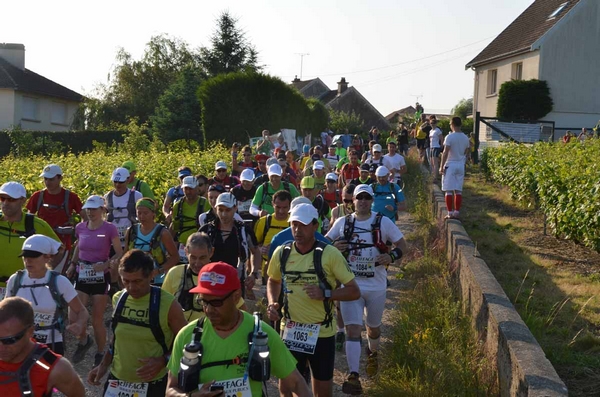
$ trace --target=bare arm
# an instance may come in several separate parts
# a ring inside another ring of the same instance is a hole
[[[65,395],[71,397],[85,397],[85,389],[82,381],[69,362],[69,361],[61,357],[50,372],[47,392],[50,393],[54,387],[55,388]]]
[[[74,335],[80,335],[83,329],[87,328],[87,322],[89,318],[89,314],[87,310],[82,303],[79,297],[77,296],[69,302],[69,318],[70,324],[65,328],[69,331]]]
[[[170,213],[172,204],[172,200],[170,196],[167,194],[165,197],[165,198],[162,209],[163,214],[168,221],[167,222],[168,225],[170,222]]]
[[[166,392],[165,396],[168,397],[212,397],[223,396],[222,391],[209,392],[210,387],[214,382],[214,380],[209,382],[204,383],[201,389],[195,391],[188,394],[182,391],[178,387],[178,381],[177,376],[173,374],[169,371],[168,375]]]
[[[280,388],[286,391],[292,392],[299,397],[310,396],[312,395],[304,379],[297,369],[294,369],[291,374],[286,377],[287,378],[280,379]]]

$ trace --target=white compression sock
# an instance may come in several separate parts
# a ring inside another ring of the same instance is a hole
[[[360,341],[352,340],[347,340],[345,346],[347,361],[350,372],[354,372],[358,373],[359,369],[361,350],[361,346]]]
[[[381,339],[377,338],[377,339],[368,338],[368,345],[369,349],[372,353],[377,351],[378,350],[379,340]]]

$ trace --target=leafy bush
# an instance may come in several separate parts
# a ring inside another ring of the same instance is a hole
[[[522,80],[511,80],[504,83],[500,86],[497,108],[497,117],[501,119],[516,120],[539,120],[552,111],[553,106],[553,102],[550,95],[550,91],[546,81],[533,79],[528,81]]]
[[[575,240],[600,252],[600,170],[597,166],[597,160],[600,156],[600,140],[588,140],[583,145],[577,141],[566,145],[559,143],[538,143],[532,146],[511,144],[497,148],[487,149],[482,157],[482,167],[487,177],[508,187],[516,200],[528,205],[538,207],[547,217],[548,225],[555,235]]]

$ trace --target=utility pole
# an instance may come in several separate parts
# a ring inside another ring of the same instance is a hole
[[[423,97],[423,95],[421,94],[415,95],[411,94],[410,96],[416,97],[416,101],[417,103],[419,102],[419,98]]]
[[[301,65],[300,76],[300,80],[302,79],[303,65],[303,60],[304,56],[307,56],[311,54],[307,53],[296,53],[296,55],[299,55],[301,59]]]

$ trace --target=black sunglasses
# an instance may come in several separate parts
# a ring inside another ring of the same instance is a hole
[[[211,185],[209,188],[209,192],[212,191],[225,192],[225,190],[223,186],[219,185]]]
[[[31,325],[25,327],[22,331],[17,334],[16,335],[2,338],[0,338],[0,343],[4,345],[12,345],[14,344],[23,338],[26,332],[31,326]]]
[[[196,300],[198,304],[204,307],[212,306],[213,307],[222,307],[224,303],[224,301],[228,299],[235,291],[236,290],[232,291],[224,297],[220,299],[215,299],[207,301],[207,300],[202,299],[198,296]]]
[[[360,194],[356,196],[356,200],[364,200],[369,201],[373,199],[373,197],[367,193],[363,193],[365,194]]]

